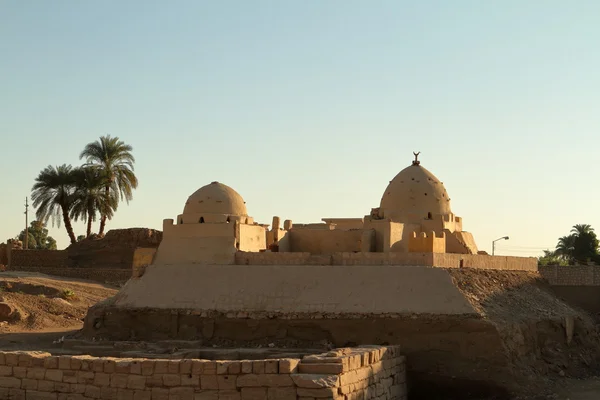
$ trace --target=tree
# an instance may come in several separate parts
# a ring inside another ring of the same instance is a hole
[[[28,229],[28,249],[39,249],[56,250],[57,248],[56,240],[48,235],[48,230],[43,222],[35,220],[30,223],[30,227]],[[25,230],[22,230],[17,237],[20,241],[24,242],[25,238]]]
[[[104,185],[105,194],[106,198],[110,198],[111,194],[115,194],[116,203],[111,207],[114,212],[118,206],[118,200],[126,199],[127,204],[133,198],[132,191],[138,187],[138,180],[134,173],[134,167],[135,159],[131,152],[133,150],[132,146],[126,144],[117,137],[113,137],[109,136],[101,136],[97,141],[87,144],[80,155],[80,159],[86,159],[86,166],[96,167],[102,171],[105,180]],[[100,210],[101,217],[100,220],[99,235],[103,235],[107,218],[113,217],[105,210]]]
[[[101,169],[89,166],[79,168],[74,171],[75,177],[75,189],[73,194],[72,207],[69,215],[76,221],[80,219],[87,221],[86,237],[91,236],[92,222],[96,220],[97,214],[105,215],[110,219],[113,214],[113,210],[118,202],[116,197],[116,193],[110,193],[108,198],[105,189],[105,184],[106,180]]]
[[[599,241],[596,234],[591,226],[586,224],[578,224],[573,227],[571,231],[573,236],[575,237],[573,245],[573,258],[580,262],[586,262],[594,260],[598,257],[598,251]]]
[[[558,255],[554,252],[549,250],[544,250],[544,255],[538,258],[538,264],[543,266],[548,265],[558,265],[563,266],[568,265],[568,262],[562,257]]]
[[[559,256],[568,261],[573,260],[574,256],[574,251],[575,235],[562,236],[564,237],[559,238],[555,251],[555,255]]]
[[[64,164],[56,167],[50,165],[41,171],[35,181],[31,194],[32,204],[36,209],[36,219],[46,224],[51,217],[53,225],[56,224],[59,228],[62,219],[70,239],[71,243],[75,243],[76,239],[73,230],[69,213],[71,205],[75,179],[72,166]]]

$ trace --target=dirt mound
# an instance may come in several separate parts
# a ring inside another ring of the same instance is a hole
[[[14,272],[0,272],[0,303],[4,306],[0,326],[0,333],[31,331],[40,331],[62,329],[77,329],[81,327],[83,318],[90,306],[115,294],[117,289],[96,283],[78,280],[54,277],[32,273]]]
[[[119,229],[111,230],[103,237],[99,237],[89,238],[70,245],[67,249],[68,254],[67,267],[90,268],[122,268],[127,269],[131,268],[134,252],[136,248],[140,247],[157,248],[162,240],[162,232],[157,230],[145,228],[131,228],[127,229]]]
[[[548,385],[561,377],[584,378],[596,375],[600,372],[600,337],[594,321],[590,315],[565,303],[555,296],[545,281],[536,273],[508,271],[493,271],[462,269],[450,271],[456,285],[479,313],[495,325],[502,339],[506,354],[516,376]],[[566,329],[566,318],[573,318],[575,325],[572,341],[568,343]]]

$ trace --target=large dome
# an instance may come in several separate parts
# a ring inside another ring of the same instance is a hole
[[[210,184],[202,187],[192,194],[186,202],[183,213],[186,214],[222,214],[238,216],[247,216],[247,209],[243,198],[235,190],[228,186],[218,182],[213,182]]]
[[[399,172],[389,184],[384,193],[381,200],[379,213],[381,217],[388,218],[395,222],[415,223],[439,214],[446,215],[451,213],[450,199],[444,185],[429,171],[420,165],[416,160],[412,165]]]

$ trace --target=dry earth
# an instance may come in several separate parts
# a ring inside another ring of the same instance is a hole
[[[117,288],[93,282],[67,278],[53,277],[40,274],[15,271],[0,272],[0,334],[76,330],[82,328],[82,319],[90,306],[117,293]]]

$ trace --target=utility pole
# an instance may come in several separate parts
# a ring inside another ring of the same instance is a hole
[[[28,197],[26,197],[25,206],[25,232],[24,245],[24,249],[27,250],[28,248],[28,203]]]

